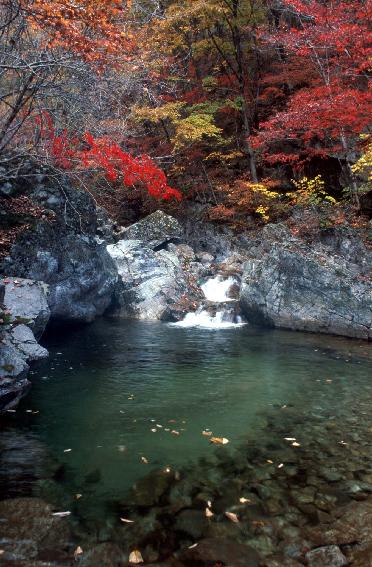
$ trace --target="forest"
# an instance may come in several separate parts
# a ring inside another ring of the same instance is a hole
[[[55,177],[67,173],[75,184],[87,187],[120,223],[135,220],[156,209],[158,200],[167,201],[171,211],[182,201],[204,203],[207,218],[239,228],[288,217],[293,207],[318,206],[312,224],[326,226],[348,223],[364,225],[363,213],[370,211],[370,187],[371,149],[369,129],[371,102],[369,83],[370,33],[369,24],[370,2],[274,1],[243,0],[137,1],[26,1],[1,1],[1,59],[0,154],[4,195],[7,183],[29,159],[48,168]]]

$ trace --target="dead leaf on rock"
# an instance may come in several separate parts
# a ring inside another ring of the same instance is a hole
[[[207,507],[205,510],[205,514],[207,518],[209,518],[213,516],[214,515],[212,511]]]
[[[83,495],[79,493],[75,495],[76,500],[80,499],[82,496]]]
[[[69,511],[64,511],[62,512],[56,512],[52,514],[53,516],[58,517],[65,517],[71,515],[71,512]]]
[[[79,546],[75,549],[74,554],[75,559],[76,559],[81,555],[83,554],[83,549]]]
[[[225,514],[225,516],[233,522],[235,523],[239,523],[240,522],[238,516],[234,513],[226,511]]]
[[[129,558],[129,563],[135,564],[139,564],[144,562],[141,552],[138,550],[134,550],[130,553]]]
[[[239,498],[239,502],[243,504],[246,503],[251,502],[251,500],[244,497],[240,497],[242,498]]]
[[[224,445],[230,442],[229,441],[227,438],[211,437],[210,440],[211,443],[216,444],[220,444]]]
[[[121,516],[120,520],[124,523],[134,523],[134,521],[126,518],[122,518]]]

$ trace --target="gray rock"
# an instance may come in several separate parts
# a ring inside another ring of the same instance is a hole
[[[103,244],[99,245],[93,236],[78,234],[62,230],[59,235],[56,226],[40,225],[35,233],[29,234],[28,238],[22,239],[13,246],[8,268],[13,273],[30,277],[37,280],[41,280],[49,285],[48,301],[52,321],[92,322],[96,316],[102,315],[112,302],[118,279],[117,271]]]
[[[43,359],[48,357],[48,350],[38,344],[32,331],[29,327],[23,324],[21,324],[13,327],[10,331],[6,340],[16,348],[24,357],[27,362],[29,362]]]
[[[108,252],[115,263],[121,279],[121,288],[118,295],[118,299],[120,307],[119,314],[124,317],[143,319],[164,319],[171,318],[172,307],[178,302],[190,291],[185,273],[182,269],[179,259],[175,254],[162,250],[157,253],[138,240],[121,240],[117,244],[107,246]]]
[[[322,547],[312,550],[307,553],[305,557],[307,561],[307,565],[310,567],[343,567],[348,565],[348,561],[341,551],[339,547],[335,545],[330,546]]]
[[[348,245],[344,244],[332,249],[319,243],[311,246],[294,237],[282,225],[269,225],[262,231],[261,238],[250,249],[251,258],[244,264],[243,281],[241,291],[241,308],[250,323],[299,330],[334,334],[366,339],[372,338],[371,323],[372,287],[365,275],[369,254],[359,241],[349,240]],[[351,262],[353,242],[357,250],[358,264]]]
[[[136,223],[120,231],[119,236],[120,240],[138,240],[144,243],[151,248],[155,248],[168,242],[175,239],[178,240],[183,237],[183,229],[176,219],[160,210],[155,212]]]
[[[0,412],[8,410],[16,407],[22,397],[30,387],[30,383],[27,379],[27,375],[29,367],[25,359],[15,347],[10,344],[0,344]]]
[[[37,338],[40,338],[48,322],[50,315],[50,311],[47,300],[47,286],[42,282],[29,280],[27,279],[7,278],[2,280],[5,286],[4,306],[11,312],[13,319],[20,319],[30,327]]]
[[[7,182],[0,184],[0,195],[8,197],[14,194],[15,192],[15,188],[12,183],[8,182]]]
[[[13,276],[43,281],[49,286],[48,302],[51,312],[51,319],[55,321],[89,322],[103,313],[111,304],[118,280],[116,268],[106,250],[104,241],[100,244],[96,236],[97,224],[97,210],[93,198],[86,192],[77,190],[69,184],[68,180],[63,181],[57,186],[42,184],[29,187],[28,194],[34,202],[48,210],[50,219],[36,222],[29,231],[24,232],[12,247],[10,255],[1,262],[0,271]]]

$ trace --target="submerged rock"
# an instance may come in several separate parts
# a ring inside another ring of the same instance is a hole
[[[330,546],[322,547],[312,550],[306,554],[307,565],[310,567],[343,567],[348,565],[348,561],[341,551],[339,547],[335,545]]]
[[[291,235],[284,225],[269,225],[263,229],[260,240],[255,242],[249,250],[251,257],[244,265],[243,281],[240,298],[242,309],[249,322],[276,327],[334,334],[366,339],[372,338],[371,321],[372,287],[366,276],[370,254],[360,241],[347,236],[334,242],[332,247],[331,242],[309,245]]]
[[[70,537],[70,531],[66,519],[53,516],[53,508],[42,500],[35,498],[17,498],[0,501],[0,522],[1,528],[0,545],[4,552],[1,559],[16,560],[29,560],[37,557],[44,553],[65,548],[69,545]]]
[[[250,547],[241,543],[234,542],[229,539],[219,538],[207,538],[198,542],[196,546],[185,550],[181,552],[180,558],[187,566],[194,567],[207,567],[220,564],[232,567],[259,567],[259,557],[256,551]]]

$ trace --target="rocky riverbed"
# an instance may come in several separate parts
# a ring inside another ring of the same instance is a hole
[[[3,463],[0,469],[0,487],[10,496],[19,495],[0,502],[1,535],[0,540],[0,564],[7,566],[38,567],[71,565],[121,567],[131,565],[129,558],[140,557],[146,565],[169,567],[209,567],[216,565],[235,567],[292,567],[306,565],[313,567],[369,567],[372,563],[372,503],[371,416],[372,386],[363,387],[363,396],[356,400],[352,389],[342,387],[342,379],[321,376],[318,391],[309,390],[308,395],[313,397],[311,408],[308,412],[296,403],[278,404],[260,414],[263,425],[259,438],[248,433],[236,446],[211,444],[209,455],[185,467],[163,467],[152,471],[138,480],[124,499],[111,501],[104,521],[91,516],[83,504],[89,495],[89,488],[100,480],[90,475],[82,496],[67,491],[62,481],[64,470],[32,437],[27,439],[21,470],[16,477],[14,466],[20,462],[19,447],[25,443],[11,427],[7,436],[1,438]],[[366,354],[357,344],[351,350],[340,344],[340,349],[327,353],[353,364],[364,363]],[[331,401],[333,389],[342,389],[342,395],[334,406]],[[8,414],[8,427],[12,425],[12,414]]]

